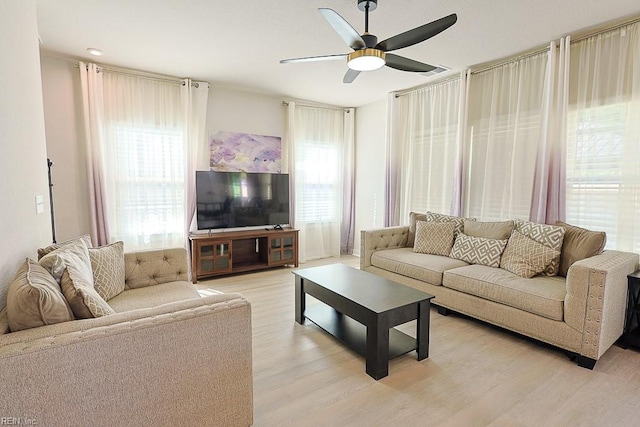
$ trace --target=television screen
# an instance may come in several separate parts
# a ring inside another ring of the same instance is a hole
[[[196,180],[197,226],[199,230],[242,227],[283,225],[289,223],[289,174],[202,171],[196,171]]]

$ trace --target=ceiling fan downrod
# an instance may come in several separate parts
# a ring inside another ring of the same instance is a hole
[[[365,34],[368,34],[368,30],[369,14],[370,11],[374,11],[377,7],[377,0],[358,0],[358,4],[357,6],[359,10],[365,12]]]

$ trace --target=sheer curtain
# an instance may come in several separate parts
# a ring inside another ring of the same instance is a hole
[[[88,67],[80,63],[91,170],[94,184],[92,198],[96,226],[94,231],[98,245],[123,239],[127,251],[142,249],[186,246],[190,221],[192,216],[192,206],[188,199],[194,185],[192,180],[204,134],[208,84],[200,84],[202,91],[195,91],[191,81],[169,81],[105,69],[90,63]]]
[[[103,119],[103,86],[102,81],[103,73],[98,73],[97,65],[92,63],[86,64],[81,61],[79,63],[85,132],[85,139],[87,147],[87,167],[89,182],[89,200],[91,216],[91,236],[93,244],[102,245],[109,243],[110,239],[110,230],[107,210],[105,173],[102,159]]]
[[[542,114],[540,124],[532,200],[529,219],[534,222],[552,224],[559,220],[565,221],[565,189],[566,171],[565,164],[568,87],[569,53],[569,37],[561,39],[558,51],[555,41],[550,43],[549,57],[545,79]]]
[[[545,79],[547,68],[548,52],[543,52],[473,74],[469,82],[468,111],[468,140],[465,149],[468,160],[465,190],[465,215],[489,221],[498,221],[507,218],[529,219],[535,167],[535,160],[543,122],[541,117],[544,111]]]
[[[572,43],[570,53],[569,111],[567,126],[567,221],[590,229],[606,231],[607,235],[607,247],[622,250],[640,252],[640,22],[618,28]]]
[[[199,170],[208,170],[210,166],[208,147],[206,136],[206,123],[208,98],[210,86],[207,82],[199,82],[185,79],[181,89],[186,126],[187,167],[186,168],[187,198],[184,228],[187,232],[197,229],[195,213],[196,205],[195,172]]]
[[[449,213],[451,208],[455,174],[459,152],[460,78],[435,84],[397,96],[393,101],[393,123],[390,143],[396,164],[395,169],[400,190],[397,199],[388,201],[397,206],[398,223],[407,224],[410,212],[424,212],[428,210],[443,213]]]
[[[288,148],[289,154],[288,165],[293,187],[291,192],[292,196],[293,214],[291,218],[292,225],[299,230],[299,262],[320,258],[340,255],[341,245],[341,230],[343,218],[343,200],[344,178],[345,152],[354,149],[346,146],[353,143],[353,136],[345,135],[345,128],[354,129],[352,125],[345,126],[345,113],[343,109],[307,106],[289,102],[288,109]],[[353,170],[347,169],[347,173],[352,175]]]

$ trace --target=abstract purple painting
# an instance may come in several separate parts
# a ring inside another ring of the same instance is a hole
[[[210,138],[210,168],[214,171],[264,172],[281,173],[281,138],[277,137],[224,131],[219,131]]]

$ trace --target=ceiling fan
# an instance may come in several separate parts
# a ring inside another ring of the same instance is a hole
[[[394,36],[380,42],[375,35],[369,33],[368,29],[369,13],[377,8],[377,0],[358,0],[358,9],[365,12],[365,32],[361,35],[341,16],[333,10],[328,8],[322,8],[318,10],[338,34],[354,52],[342,54],[295,58],[281,60],[280,63],[289,63],[347,59],[348,70],[343,79],[343,83],[352,83],[361,71],[370,71],[380,68],[385,65],[398,70],[421,73],[445,71],[445,68],[437,67],[387,52],[411,46],[426,40],[438,34],[453,25],[457,20],[457,15],[453,14]]]

